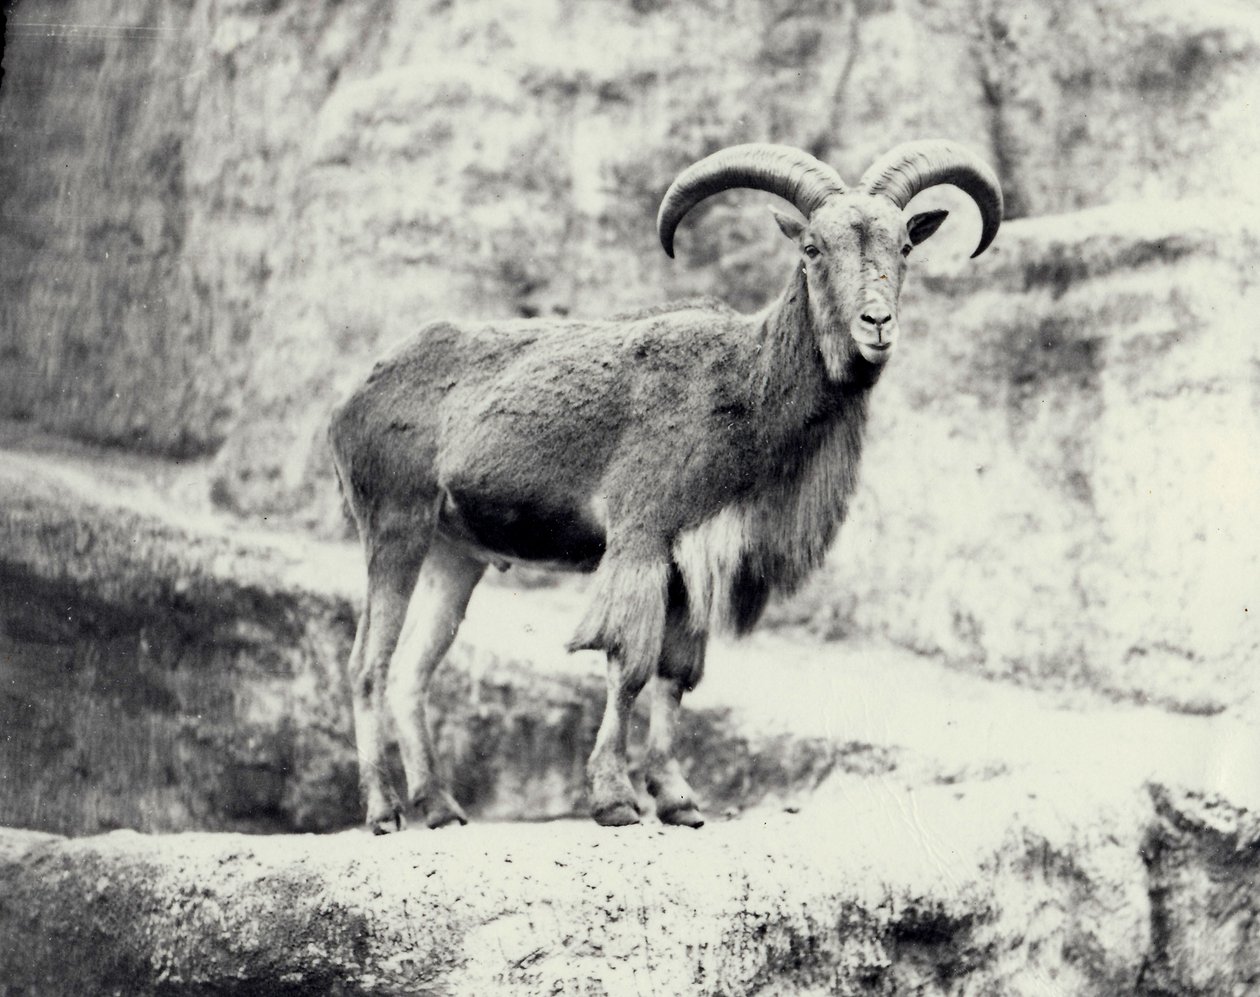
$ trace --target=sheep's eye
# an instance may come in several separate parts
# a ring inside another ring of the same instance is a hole
[[[803,249],[804,254],[811,259],[817,258],[820,254],[820,252],[815,245],[810,244],[805,246]]]
[[[902,247],[901,254],[904,258],[908,256],[913,248],[911,244],[907,244]]]

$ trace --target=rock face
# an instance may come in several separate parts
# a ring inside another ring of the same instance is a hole
[[[364,359],[424,314],[603,313],[680,294],[716,293],[741,308],[765,300],[784,268],[762,262],[779,238],[749,199],[725,200],[688,224],[678,266],[665,262],[650,227],[660,193],[679,167],[722,144],[761,139],[792,142],[826,157],[851,178],[895,141],[943,133],[973,143],[999,166],[1013,216],[1044,214],[1134,197],[1241,194],[1251,189],[1248,156],[1260,149],[1253,116],[1258,40],[1254,23],[1227,0],[1194,6],[1153,1],[1116,7],[1071,0],[1032,5],[1014,0],[739,0],[716,17],[707,4],[627,1],[477,3],[371,0],[307,4],[134,0],[61,4],[24,0],[10,20],[0,118],[0,281],[0,412],[90,438],[182,455],[221,451],[220,500],[245,511],[307,510],[320,494],[310,465],[325,408]]]
[[[174,511],[126,476],[103,487],[98,466],[7,451],[0,469],[0,722],[0,824],[76,835],[121,827],[150,831],[222,829],[257,831],[327,830],[357,825],[361,819],[345,663],[352,642],[360,572],[358,551],[230,530],[223,523]],[[556,592],[524,594],[490,585],[478,594],[463,636],[436,677],[432,693],[434,735],[459,799],[476,818],[550,819],[584,813],[583,775],[604,705],[597,655],[566,656],[562,648],[578,614],[555,609]],[[880,773],[896,766],[888,751],[865,743],[793,730],[790,719],[749,730],[722,702],[690,714],[682,730],[680,759],[714,812],[805,792],[836,771]]]
[[[0,476],[0,644],[4,682],[0,710],[7,736],[0,744],[0,823],[72,834],[118,827],[171,831],[191,827],[263,830],[342,824],[358,807],[341,660],[348,653],[354,618],[348,597],[319,576],[336,578],[336,567],[302,560],[282,546],[155,514],[153,509],[112,495],[90,466],[58,474],[19,454],[6,453]]]
[[[932,259],[903,306],[907,337],[874,393],[861,490],[825,574],[801,601],[784,609],[826,633],[880,633],[913,648],[990,672],[1055,684],[1087,684],[1127,697],[1156,699],[1181,709],[1209,712],[1253,700],[1260,633],[1254,621],[1260,597],[1260,532],[1248,496],[1260,495],[1260,342],[1254,334],[1260,216],[1236,205],[1209,202],[1145,203],[1012,223],[989,255],[964,265]]]
[[[743,308],[765,301],[788,269],[788,249],[752,194],[719,198],[686,222],[674,264],[658,250],[651,225],[660,192],[681,165],[722,144],[751,139],[787,140],[821,153],[851,178],[894,140],[943,132],[972,142],[998,165],[1014,214],[1041,215],[1122,198],[1245,193],[1242,166],[1260,144],[1252,119],[1258,45],[1253,25],[1231,3],[1124,5],[907,0],[780,5],[742,0],[718,19],[698,3],[456,4],[369,0],[330,4],[115,2],[108,14],[27,0],[11,20],[0,119],[0,281],[0,411],[79,435],[179,454],[216,454],[211,493],[221,506],[339,534],[345,529],[322,442],[328,409],[379,349],[430,315],[602,313],[671,296],[714,293]],[[778,617],[808,620],[819,634],[872,633],[985,670],[1054,682],[1074,680],[1205,711],[1250,695],[1242,666],[1254,652],[1255,538],[1243,498],[1257,490],[1253,347],[1255,211],[1160,200],[1006,224],[987,256],[959,267],[975,216],[964,201],[928,195],[956,210],[947,229],[917,252],[904,317],[913,334],[878,388],[861,500],[824,584]],[[1173,678],[1148,688],[1156,663]]]
[[[1246,992],[1255,978],[1256,706],[1260,365],[1254,326],[1260,222],[1251,198],[1260,39],[1238,3],[1097,5],[1080,0],[735,0],[715,16],[711,3],[364,0],[303,4],[253,0],[24,0],[9,19],[0,113],[0,414],[81,438],[203,462],[178,473],[185,498],[338,536],[344,529],[321,442],[328,407],[383,346],[430,315],[593,314],[706,292],[751,309],[775,292],[790,256],[753,195],[719,197],[689,218],[670,264],[650,228],[661,191],[681,166],[725,143],[766,139],[808,147],[852,178],[895,141],[942,133],[971,142],[999,167],[1012,217],[986,257],[967,262],[973,209],[943,190],[924,196],[954,213],[943,233],[917,251],[903,316],[907,336],[875,396],[860,497],[825,573],[768,622],[847,642],[803,651],[781,636],[721,658],[691,704],[682,762],[711,811],[766,804],[699,834],[533,822],[581,812],[581,765],[597,726],[602,692],[593,660],[559,658],[567,588],[530,603],[512,588],[486,589],[436,691],[439,747],[478,826],[456,835],[109,835],[74,840],[0,831],[0,993],[550,993],[555,992],[1144,994]],[[207,510],[190,517],[112,467],[2,452],[0,479],[0,823],[77,835],[111,829],[291,832],[345,827],[359,818],[343,666],[357,610],[357,552],[254,532]],[[1124,708],[1066,714],[1041,694],[974,680],[975,673],[1126,699]],[[866,645],[872,637],[962,666],[955,673]]]
[[[0,238],[0,356],[4,415],[34,418],[47,427],[93,439],[182,455],[214,449],[225,438],[240,402],[232,382],[241,336],[230,327],[245,316],[217,308],[225,286],[235,283],[235,271],[221,267],[225,248],[202,241],[194,221],[195,142],[190,125],[204,73],[197,34],[187,22],[190,5],[140,1],[100,4],[19,3],[9,15],[0,132],[0,211],[6,220]]]
[[[963,798],[948,785],[915,793],[888,787],[871,804],[725,823],[696,832],[644,827],[607,831],[587,824],[489,825],[443,833],[411,832],[378,841],[363,833],[319,836],[184,835],[152,838],[125,831],[76,841],[0,830],[0,994],[209,993],[302,995],[627,993],[941,995],[963,993],[1118,995],[1243,992],[1254,971],[1253,922],[1255,845],[1233,854],[1229,885],[1221,881],[1221,847],[1231,850],[1249,822],[1236,811],[1181,793],[1130,794],[1103,802],[1073,789],[1033,803],[998,786]],[[887,820],[889,812],[915,814],[914,822]],[[1207,834],[1190,831],[1207,813]]]
[[[941,879],[915,883],[906,874],[921,871],[860,831],[816,839],[802,819],[778,814],[762,824],[726,824],[704,836],[643,829],[606,835],[573,825],[498,827],[423,837],[417,831],[379,843],[360,833],[307,839],[196,835],[154,840],[126,832],[75,842],[39,841],[0,866],[0,966],[5,994],[205,992],[303,994],[799,993],[944,994],[963,986],[976,992],[1031,993],[1038,974],[1068,984],[1068,993],[1113,995],[1133,991],[1147,941],[1140,893],[1126,920],[1123,949],[1109,948],[1089,973],[1061,958],[1068,944],[1084,949],[1119,926],[1100,915],[1125,864],[1110,867],[1108,882],[1050,875],[1034,901],[1047,909],[1071,892],[1095,904],[1096,920],[1077,923],[1038,951],[1041,931],[1008,918],[989,880],[997,835],[957,849],[962,891]],[[1040,849],[1070,846],[1071,831],[1063,842],[1036,842],[1013,863],[1037,863]],[[1009,868],[999,878],[1027,875]]]
[[[1174,794],[1160,789],[1154,795],[1159,820],[1151,825],[1143,854],[1150,870],[1152,886],[1151,929],[1160,958],[1152,960],[1146,977],[1155,992],[1186,993],[1245,992],[1243,980],[1252,987],[1260,972],[1256,963],[1257,943],[1255,921],[1247,911],[1249,898],[1255,895],[1259,833],[1255,810],[1240,812],[1216,794]],[[1229,970],[1221,971],[1221,956],[1231,965]]]

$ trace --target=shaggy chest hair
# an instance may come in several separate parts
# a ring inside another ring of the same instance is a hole
[[[847,512],[849,498],[855,488],[866,413],[866,396],[853,397],[820,431],[814,444],[801,453],[794,473],[786,474],[751,496],[731,503],[698,525],[681,533],[673,544],[673,556],[686,588],[692,627],[698,631],[714,630],[744,634],[756,624],[771,594],[792,592],[823,560]]]

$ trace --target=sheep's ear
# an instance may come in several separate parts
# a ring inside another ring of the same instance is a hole
[[[793,240],[798,239],[805,227],[804,222],[780,211],[771,206],[770,210],[783,234]]]
[[[933,235],[944,221],[949,213],[944,210],[934,210],[914,215],[909,221],[907,225],[908,234],[911,244],[918,245]]]

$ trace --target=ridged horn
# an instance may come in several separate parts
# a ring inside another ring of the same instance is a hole
[[[946,184],[957,186],[972,198],[979,209],[982,220],[982,231],[979,243],[971,257],[977,257],[990,245],[998,230],[1003,214],[1003,197],[997,176],[987,163],[966,147],[946,140],[925,140],[905,143],[895,147],[874,163],[860,179],[859,188],[869,193],[886,195],[902,209],[918,193],[931,186]]]
[[[677,176],[663,197],[657,220],[658,235],[667,256],[674,257],[673,239],[676,228],[686,213],[705,198],[729,189],[744,188],[763,190],[785,198],[807,217],[830,195],[844,191],[845,186],[837,171],[804,151],[787,146],[764,143],[752,143],[728,147],[711,154],[688,167]]]

